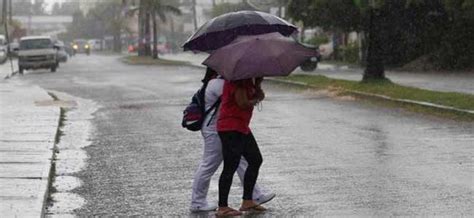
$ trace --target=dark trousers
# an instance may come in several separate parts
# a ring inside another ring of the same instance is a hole
[[[221,140],[224,166],[219,181],[219,206],[224,207],[228,206],[228,197],[234,173],[238,167],[242,155],[247,160],[248,164],[244,177],[244,187],[243,200],[252,200],[252,195],[255,184],[257,180],[259,169],[263,160],[256,141],[252,133],[246,135],[242,133],[234,131],[219,132],[219,136]]]

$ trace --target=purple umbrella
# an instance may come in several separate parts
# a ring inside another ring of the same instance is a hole
[[[290,23],[276,16],[267,13],[256,11],[240,11],[221,15],[210,20],[203,25],[184,43],[183,48],[185,51],[190,50],[197,52],[198,51],[203,51],[208,52],[217,49],[230,43],[237,37],[241,35],[256,35],[274,32],[278,32],[285,36],[289,36],[298,30],[296,27]]]
[[[300,44],[291,38],[284,37],[277,33],[271,33],[267,34],[250,36],[240,36],[230,44],[214,51],[203,63],[205,65],[215,70],[227,80],[238,80],[256,77],[273,76],[287,76],[296,68],[307,59],[318,55],[318,51],[306,47]]]

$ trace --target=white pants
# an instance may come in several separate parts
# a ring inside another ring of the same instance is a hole
[[[194,176],[194,180],[192,188],[192,198],[191,207],[206,206],[207,204],[207,195],[210,183],[211,178],[214,174],[220,165],[223,161],[222,152],[222,147],[220,139],[217,132],[207,132],[203,131],[202,134],[204,138],[204,148],[203,157],[201,162]],[[245,172],[248,164],[243,156],[238,167],[237,172],[242,184],[244,179]],[[259,198],[264,194],[261,188],[256,184],[253,191],[253,199]]]

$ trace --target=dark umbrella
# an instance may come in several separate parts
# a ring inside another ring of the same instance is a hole
[[[251,36],[241,36],[236,39],[230,44],[214,51],[203,63],[205,65],[215,70],[227,80],[235,80],[246,79],[255,77],[274,76],[287,76],[302,63],[310,58],[318,55],[318,51],[304,46],[297,42],[293,39],[288,37],[284,37],[277,33],[269,33],[267,34]]]
[[[255,11],[240,11],[221,15],[210,20],[203,25],[184,43],[183,48],[186,52],[187,50],[198,51],[211,51],[226,45],[233,41],[237,36],[244,35],[256,35],[274,32],[278,32],[285,36],[289,36],[297,31],[297,27],[286,21],[276,16],[267,13]]]

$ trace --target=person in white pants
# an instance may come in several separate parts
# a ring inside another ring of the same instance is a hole
[[[196,212],[213,211],[217,209],[217,204],[207,202],[207,195],[211,178],[217,170],[220,165],[223,161],[222,152],[222,145],[216,129],[216,121],[219,114],[219,108],[216,108],[210,112],[204,121],[202,126],[201,133],[204,139],[204,150],[202,160],[195,174],[192,189],[192,198],[190,210],[192,212]],[[206,110],[212,107],[222,94],[224,82],[224,80],[220,78],[214,78],[218,75],[213,70],[208,68],[206,75],[203,81],[209,80],[205,93],[205,106]],[[270,192],[267,192],[256,184],[253,193],[253,198],[258,205],[263,204],[273,199],[276,195]],[[242,157],[238,168],[237,173],[243,185],[244,176],[247,166],[247,161]]]

